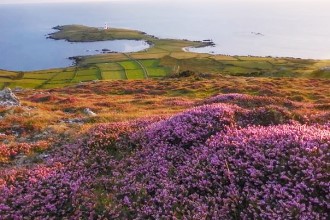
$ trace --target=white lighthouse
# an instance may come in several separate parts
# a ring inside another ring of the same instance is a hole
[[[109,29],[108,23],[105,23],[104,28],[105,30]]]

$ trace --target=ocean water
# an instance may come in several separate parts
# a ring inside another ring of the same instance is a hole
[[[143,42],[130,41],[83,43],[72,43],[47,39],[46,35],[54,30],[50,29],[56,25],[73,24],[80,24],[98,27],[102,27],[106,21],[110,26],[134,29],[140,30],[159,37],[198,40],[211,39],[216,43],[216,47],[208,48],[191,49],[192,51],[234,55],[275,56],[321,59],[330,59],[330,5],[328,1],[317,0],[313,1],[253,0],[184,1],[164,0],[165,1],[113,2],[71,3],[33,4],[0,4],[0,69],[25,71],[70,66],[71,62],[67,57],[99,53],[95,50],[109,49],[115,51],[135,51],[144,49],[148,46]]]

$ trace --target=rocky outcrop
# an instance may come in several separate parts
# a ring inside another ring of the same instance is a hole
[[[18,106],[20,105],[20,101],[19,100],[11,90],[10,88],[6,88],[1,91],[0,92],[0,106]]]
[[[88,108],[85,108],[84,111],[85,114],[92,117],[96,116],[97,114],[92,111]]]

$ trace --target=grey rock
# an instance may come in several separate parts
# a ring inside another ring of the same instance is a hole
[[[21,92],[25,90],[21,87],[15,87],[13,90],[13,92]]]
[[[78,118],[75,118],[71,119],[67,119],[59,121],[62,123],[73,124],[83,124],[85,121],[85,119]]]
[[[17,155],[15,159],[16,159],[16,165],[20,166],[21,165],[28,163],[27,162],[28,157],[27,156],[23,154],[18,154],[20,155]]]
[[[49,157],[49,155],[44,153],[42,154],[40,154],[39,157],[40,159],[44,159],[48,157]]]
[[[323,67],[319,70],[326,71],[330,71],[330,66],[325,66],[327,67]]]
[[[84,111],[85,114],[92,117],[98,115],[92,111],[88,108],[85,108]]]
[[[19,100],[11,90],[10,88],[6,88],[1,91],[0,92],[0,106],[20,106],[20,102]]]

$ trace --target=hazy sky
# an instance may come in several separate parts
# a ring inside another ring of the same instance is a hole
[[[92,0],[0,0],[0,4],[3,3],[3,4],[18,3],[41,3],[58,2],[85,2],[83,1],[87,2]]]
[[[147,0],[0,0],[0,4],[6,4],[29,3],[41,3],[60,2],[82,2],[109,1],[149,1]],[[272,1],[280,1],[284,2],[291,1],[299,2],[303,1],[308,2],[326,2],[330,0],[235,0],[238,1],[247,1],[245,2],[252,1],[259,1],[263,2]],[[170,0],[153,0],[155,1],[172,1]],[[220,0],[206,0],[209,1],[222,1]],[[182,1],[186,1],[190,2],[192,0],[180,0]],[[199,0],[200,1],[203,2],[203,0]],[[193,1],[199,1],[197,0],[195,0]],[[148,0],[151,1],[153,1],[152,0]]]
[[[93,0],[5,0],[0,0],[0,4],[10,4],[27,3],[43,3],[60,2],[93,2]],[[95,1],[115,1],[113,0],[94,0]],[[128,1],[126,0],[117,0],[120,1]],[[138,0],[134,0],[132,1],[136,1]]]
[[[9,4],[14,3],[12,4],[23,3],[44,3],[61,2],[88,2],[105,1],[144,1],[142,0],[0,0],[0,4]]]

